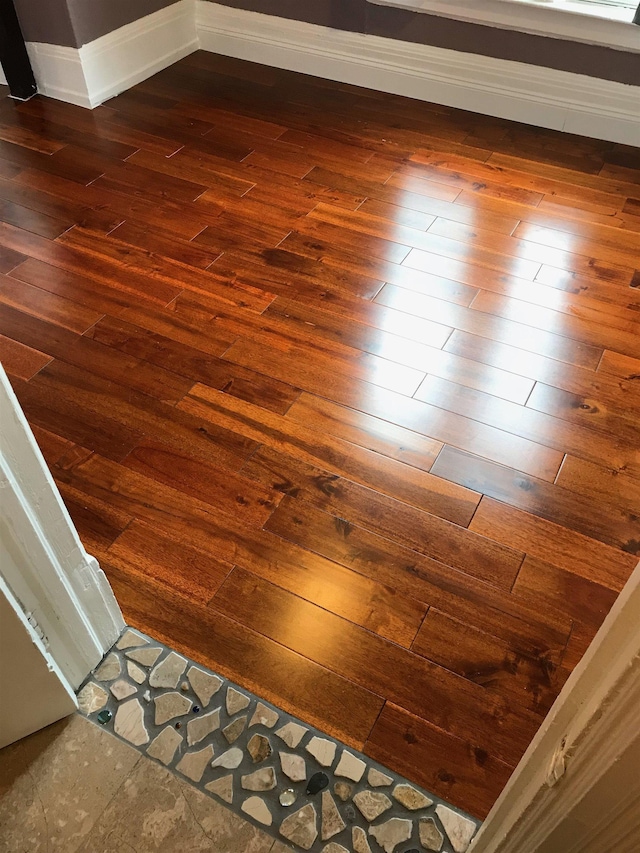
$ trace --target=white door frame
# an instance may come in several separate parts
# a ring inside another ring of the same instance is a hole
[[[0,538],[7,553],[0,570],[8,587],[25,612],[67,681],[76,689],[116,640],[125,622],[107,580],[95,559],[86,552],[3,369],[0,364]]]
[[[471,846],[470,853],[600,853],[605,849],[623,853],[637,849],[629,845],[629,826],[640,826],[640,774],[629,770],[629,757],[640,753],[640,562],[583,658],[573,672]],[[95,558],[86,553],[5,374],[0,365],[0,408],[2,444],[0,448],[0,537],[13,558],[3,560],[2,573],[14,596],[19,600],[67,681],[76,689],[118,637],[125,624],[113,593]],[[612,798],[609,789],[616,774],[624,785]]]

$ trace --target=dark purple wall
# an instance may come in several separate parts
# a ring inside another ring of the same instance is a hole
[[[619,50],[457,21],[452,19],[373,5],[363,0],[212,0],[222,5],[353,31],[510,60],[631,84],[640,85],[640,55]]]
[[[25,40],[75,47],[79,47],[126,24],[173,4],[176,0],[14,0]]]

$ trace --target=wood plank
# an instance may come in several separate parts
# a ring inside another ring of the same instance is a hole
[[[179,452],[156,440],[146,440],[138,444],[128,455],[122,463],[128,468],[195,498],[225,514],[235,515],[249,525],[260,527],[266,522],[281,499],[281,493],[275,489],[259,485],[254,478],[232,472]]]
[[[177,543],[149,525],[134,519],[110,546],[104,558],[109,567],[115,567],[128,576],[139,577],[142,581],[149,580],[204,606],[209,602],[232,569],[232,565],[181,543]]]
[[[640,390],[632,387],[618,404],[607,404],[606,398],[598,394],[587,396],[575,394],[537,382],[527,402],[527,408],[546,413],[574,424],[585,424],[593,429],[622,441],[632,444],[640,442]]]
[[[189,412],[243,436],[246,440],[265,445],[272,450],[291,457],[299,462],[351,480],[414,507],[433,514],[423,519],[423,523],[438,527],[442,523],[448,531],[452,526],[441,520],[449,518],[467,519],[472,513],[476,503],[476,496],[467,490],[453,489],[441,480],[417,469],[316,431],[264,409],[230,397],[198,384],[178,406],[181,411]]]
[[[455,329],[443,349],[477,362],[498,367],[508,364],[510,370],[517,374],[542,383],[562,389],[570,393],[587,397],[600,395],[610,404],[620,405],[633,394],[633,380],[624,378],[620,373],[620,378],[610,379],[606,374],[611,357],[605,350],[597,373],[589,369],[575,366],[513,346],[494,341],[488,346],[485,338]],[[624,359],[623,355],[615,358]]]
[[[500,696],[504,696],[510,702],[519,704],[542,717],[546,715],[563,683],[557,671],[562,655],[561,650],[530,656],[523,654],[517,649],[485,632],[472,627],[431,607],[412,646],[413,651]]]
[[[200,460],[219,463],[233,470],[239,470],[244,460],[256,449],[256,443],[235,434],[208,421],[204,421],[152,397],[103,379],[77,367],[55,361],[42,370],[29,384],[28,388],[41,393],[48,401],[57,396],[68,407],[77,407],[90,419],[104,419],[111,423],[116,422],[136,436],[133,446],[137,445],[144,435],[152,436],[178,451]],[[91,444],[84,443],[85,446],[93,448]],[[124,455],[134,448],[129,447]]]
[[[475,748],[467,742],[388,702],[376,722],[364,748],[365,753],[373,759],[407,777],[449,802],[454,802],[462,809],[479,818],[485,817],[506,784],[513,770],[512,766],[501,761],[490,751]]]
[[[484,497],[470,525],[470,529],[487,536],[512,548],[520,548],[530,556],[544,560],[558,567],[618,592],[622,589],[637,562],[637,556],[614,548],[575,531],[566,530],[559,525],[531,514]]]
[[[3,325],[12,337],[26,346],[39,347],[49,356],[82,369],[91,370],[95,375],[163,401],[173,404],[185,395],[193,383],[177,375],[105,347],[87,337],[81,337],[57,326],[38,319],[11,308],[2,306],[0,313]]]
[[[290,417],[318,431],[323,432],[428,472],[443,446],[441,442],[429,438],[411,430],[398,426],[387,421],[310,394],[304,391],[285,413]]]
[[[378,529],[377,517],[392,516],[397,538],[401,536],[404,528],[414,526],[418,529],[431,522],[422,511],[362,486],[338,475],[294,459],[287,455],[267,448],[260,448],[243,467],[242,473],[270,488],[312,504],[368,526]],[[467,526],[481,497],[469,490],[461,490],[458,494],[450,493],[452,508],[448,515],[449,519],[462,526]],[[424,485],[433,483],[432,477],[419,475],[416,479],[418,484]],[[383,522],[380,529],[388,531],[390,527]],[[448,492],[443,489],[443,497]],[[459,499],[455,504],[454,497]]]
[[[640,505],[640,480],[625,474],[624,470],[588,462],[567,454],[563,462],[556,481],[561,487],[583,494],[590,495],[593,501],[603,500],[609,502],[619,502],[631,509]]]
[[[598,431],[581,425],[571,424],[549,415],[434,377],[427,377],[420,389],[420,399],[431,404],[465,415],[470,418],[504,429],[562,452],[568,452],[588,460],[598,462],[605,457],[614,464],[627,465],[630,471],[640,471],[640,451],[636,445],[620,439],[614,439]]]
[[[408,711],[418,713],[437,726],[446,725],[454,736],[464,738],[479,748],[490,749],[502,760],[513,762],[521,747],[509,729],[535,727],[535,722],[525,713],[498,700],[492,693],[416,655],[343,620],[248,573],[235,569],[214,596],[210,606],[218,612],[228,614],[245,626],[324,666],[361,686],[375,683],[388,699]],[[338,634],[342,638],[339,646],[333,640]],[[464,713],[475,706],[475,714]]]
[[[82,334],[101,318],[102,314],[64,298],[12,278],[5,276],[0,281],[0,302],[4,305],[12,306],[35,317],[41,318],[70,331]]]
[[[414,293],[387,283],[376,297],[376,302],[399,311],[410,312],[429,320],[452,326],[460,330],[562,361],[579,366],[596,369],[602,353],[602,348],[570,339],[564,336],[530,326],[520,321],[499,317],[470,308],[450,304],[441,300]]]
[[[267,701],[304,720],[357,749],[361,748],[383,705],[381,698],[299,655],[239,625],[233,620],[149,581],[131,577],[115,567],[107,564],[105,570],[119,600],[124,601],[124,617],[129,624],[180,651],[245,688],[258,693]]]
[[[562,313],[539,306],[534,306],[523,301],[482,291],[473,302],[473,309],[540,329],[554,329],[557,334],[564,335],[574,340],[596,347],[611,349],[637,358],[640,353],[640,346],[638,342],[638,333],[640,326],[635,318],[629,317],[623,328],[613,328],[591,319],[574,318]]]
[[[577,493],[478,458],[449,447],[445,446],[432,469],[433,473],[510,505],[546,519],[560,525],[567,530],[577,531],[607,544],[628,550],[633,547],[637,525],[637,517],[633,510],[627,510],[616,503],[604,501],[594,502],[590,493]]]
[[[128,310],[124,313],[142,325],[136,325],[109,317],[102,318],[87,334],[95,340],[183,376],[283,415],[300,394],[299,389],[215,357],[212,352],[223,353],[235,338],[213,333],[206,315],[190,322],[176,302],[173,312],[137,311]],[[198,349],[180,341],[191,340],[204,349]],[[170,337],[155,333],[156,328],[170,333]]]
[[[537,558],[528,555],[525,559],[513,588],[514,596],[540,606],[556,606],[560,603],[567,613],[579,623],[598,628],[611,608],[617,596],[617,591]]]
[[[7,373],[26,381],[30,379],[43,367],[51,361],[51,356],[36,350],[1,334],[0,335],[0,361]]]

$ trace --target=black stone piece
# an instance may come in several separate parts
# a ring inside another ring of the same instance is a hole
[[[106,725],[111,720],[113,716],[112,712],[108,709],[103,709],[97,716],[97,721],[102,725]]]
[[[200,708],[198,705],[194,705],[192,708],[192,713],[197,714],[199,713],[201,709]]]
[[[309,795],[314,795],[325,789],[329,784],[329,778],[324,772],[317,772],[310,778],[307,786],[306,793]]]

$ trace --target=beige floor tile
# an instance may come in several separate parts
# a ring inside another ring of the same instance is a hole
[[[226,808],[149,760],[143,757],[100,817],[78,853],[207,853],[269,853],[274,843],[272,838],[238,817]]]
[[[139,753],[78,715],[74,715],[34,734],[0,751],[0,853],[75,853],[88,835],[95,822],[140,758]]]

